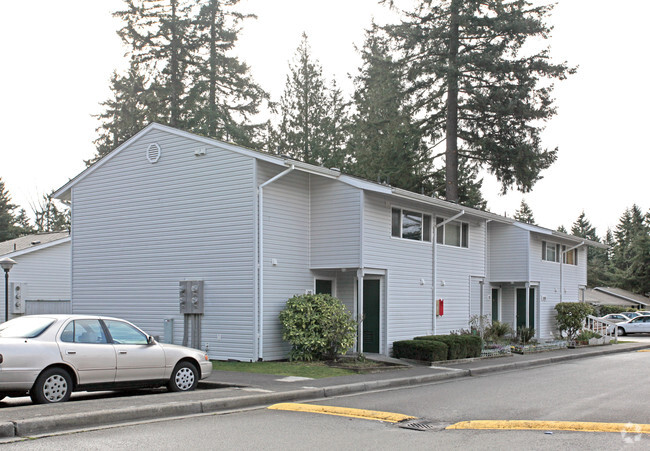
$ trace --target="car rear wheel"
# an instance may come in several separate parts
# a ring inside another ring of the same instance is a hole
[[[620,327],[618,327],[618,335],[623,336],[627,335],[626,334],[626,332],[624,328]]]
[[[68,372],[61,368],[51,368],[41,373],[37,379],[30,393],[30,397],[34,403],[41,404],[65,402],[70,398],[72,390],[72,381]]]
[[[198,371],[195,365],[186,361],[182,361],[177,364],[173,371],[168,384],[168,389],[174,392],[194,390],[198,383]]]

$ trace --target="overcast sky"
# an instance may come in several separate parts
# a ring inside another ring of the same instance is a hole
[[[491,211],[512,216],[523,198],[531,207],[538,224],[554,229],[561,224],[569,228],[583,209],[602,237],[608,227],[614,228],[625,209],[636,202],[645,212],[650,206],[649,174],[650,145],[646,135],[650,124],[650,103],[647,19],[650,15],[649,0],[562,0],[549,21],[555,28],[550,43],[554,59],[579,66],[578,74],[556,84],[555,95],[559,114],[548,124],[543,143],[549,148],[559,147],[559,158],[528,195],[515,192],[500,197],[498,183],[486,175],[483,194]],[[30,212],[43,194],[58,188],[85,168],[83,160],[93,157],[97,120],[91,116],[101,111],[99,103],[108,98],[111,72],[124,66],[124,48],[115,32],[120,26],[110,13],[122,7],[121,0],[38,0],[3,2],[3,25],[0,29],[2,48],[0,119],[0,175],[15,202]],[[374,0],[241,0],[239,11],[256,13],[259,19],[246,21],[236,53],[251,66],[255,79],[277,100],[282,95],[288,67],[304,30],[308,33],[314,57],[322,63],[327,79],[335,78],[344,91],[351,92],[350,75],[354,75],[360,61],[354,45],[362,45],[364,31],[374,17],[380,24],[393,19],[393,14]]]

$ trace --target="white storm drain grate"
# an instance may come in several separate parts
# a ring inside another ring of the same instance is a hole
[[[401,428],[420,431],[432,431],[443,430],[445,427],[445,425],[427,420],[419,419],[414,420],[408,420],[400,423],[397,425]]]

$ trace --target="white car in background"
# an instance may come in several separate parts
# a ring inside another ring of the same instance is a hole
[[[650,333],[650,315],[641,315],[624,322],[620,322],[608,327],[608,332],[614,333],[615,329],[618,329],[618,336],[629,334],[638,333]]]
[[[212,363],[205,352],[181,346],[156,342],[154,338],[127,321],[118,318],[78,315],[31,315],[13,319],[0,325],[0,400],[7,396],[25,396],[28,392],[34,403],[53,403],[67,401],[73,391],[83,390],[87,391],[125,388],[167,386],[170,391],[187,391],[195,389],[199,380],[208,377],[212,371]]]

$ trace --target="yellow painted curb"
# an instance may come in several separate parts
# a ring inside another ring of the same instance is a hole
[[[396,413],[359,409],[338,407],[307,404],[291,403],[280,403],[269,406],[268,409],[316,413],[349,417],[390,422],[395,423],[415,418],[416,417]]]
[[[460,422],[449,426],[445,429],[490,429],[513,430],[556,430],[590,432],[615,432],[617,433],[626,432],[634,434],[650,434],[650,424],[616,423],[582,422],[560,421],[537,421],[515,420],[496,421],[492,420],[475,420]]]
[[[639,350],[636,352],[650,352],[650,349],[644,349],[643,350]]]

